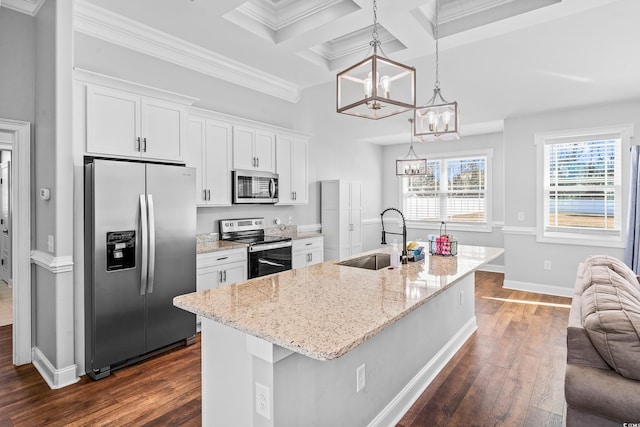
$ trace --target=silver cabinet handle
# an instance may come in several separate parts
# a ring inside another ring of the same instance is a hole
[[[145,136],[143,139],[143,150],[142,150],[143,152],[147,152],[147,140]]]
[[[203,200],[206,201],[207,199],[207,191],[205,188],[203,191]]]
[[[219,283],[223,283],[223,276],[222,271],[219,271]]]
[[[219,261],[223,260],[228,259],[228,256],[223,256],[225,257],[221,257],[217,258],[217,261]]]
[[[147,197],[148,202],[149,228],[149,271],[148,275],[149,277],[148,282],[147,293],[153,293],[155,270],[155,215],[154,211],[153,198],[151,194],[148,194]]]
[[[142,138],[138,137],[136,138],[135,151],[141,152],[140,151],[140,147],[141,147],[140,143],[140,139]]]
[[[227,278],[227,273],[225,269],[224,271],[224,279],[223,279],[226,284]]]
[[[256,166],[259,167],[259,157],[256,157]]]

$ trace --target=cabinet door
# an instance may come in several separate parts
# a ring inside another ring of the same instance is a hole
[[[140,120],[139,109],[140,97],[131,93],[95,86],[88,86],[87,91],[86,122],[87,130],[86,152],[93,153],[129,156],[140,156],[138,138],[140,134]]]
[[[205,182],[204,187],[207,191],[207,204],[215,206],[226,206],[231,205],[231,175],[232,125],[225,123],[211,120],[207,120],[206,125],[206,134],[205,145],[203,155],[203,160],[205,172]]]
[[[290,157],[291,169],[291,178],[293,197],[293,202],[296,204],[308,204],[307,163],[307,142],[300,139],[293,139],[291,146],[291,153]]]
[[[227,285],[247,280],[247,266],[246,262],[239,262],[235,263],[230,263],[223,266],[223,285]]]
[[[182,160],[181,144],[182,140],[181,130],[181,126],[184,116],[184,109],[178,105],[160,100],[148,98],[144,98],[141,104],[142,124],[142,156],[155,159],[174,160]]]
[[[323,261],[323,250],[321,246],[320,248],[314,249],[309,251],[309,258],[307,264],[308,265],[312,265],[320,263],[324,262]]]
[[[221,273],[222,267],[218,265],[218,266],[207,267],[198,269],[196,280],[196,290],[199,291],[216,288],[221,285]]]
[[[262,171],[275,172],[275,133],[260,130],[256,130],[254,138],[254,154],[257,160],[257,169]]]
[[[287,135],[277,135],[276,144],[276,171],[279,176],[279,200],[278,204],[282,205],[285,204],[294,204],[292,174],[291,175],[292,167],[292,138]]]
[[[294,269],[304,267],[307,265],[307,260],[308,252],[306,251],[298,251],[296,252],[292,252],[292,269]]]
[[[205,172],[204,152],[205,130],[205,119],[193,117],[189,119],[185,155],[185,160],[186,166],[196,168],[196,185],[195,192],[197,205],[202,205],[206,203],[207,194],[203,185]]]
[[[255,157],[253,151],[254,132],[253,129],[239,126],[233,126],[233,169],[239,169],[252,170],[256,169]]]

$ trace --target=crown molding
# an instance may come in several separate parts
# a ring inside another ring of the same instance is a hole
[[[81,0],[76,0],[74,10],[74,30],[97,38],[216,78],[294,103],[300,99],[300,88],[296,85],[252,67],[165,33],[143,24]]]
[[[0,6],[33,16],[35,16],[44,2],[44,0],[0,0]]]

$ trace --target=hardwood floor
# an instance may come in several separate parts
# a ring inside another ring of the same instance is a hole
[[[0,326],[9,325],[13,323],[13,317],[12,288],[9,287],[6,282],[0,280]]]
[[[550,426],[563,424],[564,404],[563,386],[566,355],[566,328],[570,299],[502,289],[503,275],[494,273],[478,272],[476,276],[476,308],[479,328],[401,420],[397,427],[484,425],[511,425]],[[0,427],[10,426],[161,425],[201,425],[200,342],[114,372],[111,376],[95,382],[84,375],[79,383],[58,390],[50,390],[32,365],[17,367],[11,366],[11,326],[1,326],[0,334]]]

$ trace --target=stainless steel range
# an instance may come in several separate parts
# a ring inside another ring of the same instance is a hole
[[[219,222],[221,240],[233,241],[248,244],[248,278],[253,278],[288,270],[292,268],[292,245],[291,238],[280,236],[268,236],[264,234],[265,222],[263,217],[256,218],[226,219]]]

